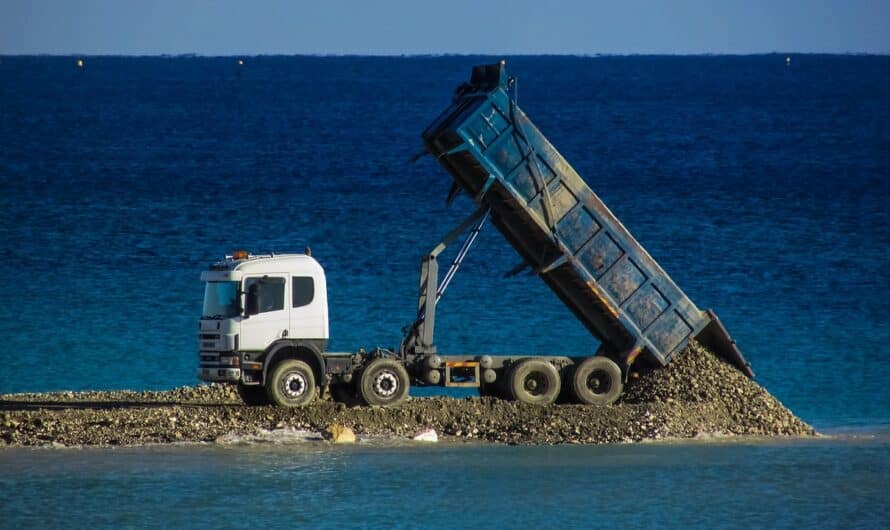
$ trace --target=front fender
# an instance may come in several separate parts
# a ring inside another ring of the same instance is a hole
[[[325,371],[325,365],[322,353],[324,350],[324,340],[292,340],[282,339],[271,344],[267,349],[264,355],[263,368],[263,383],[267,379],[269,368],[275,364],[279,359],[288,358],[294,358],[303,360],[311,366],[314,372],[317,382],[321,384]]]

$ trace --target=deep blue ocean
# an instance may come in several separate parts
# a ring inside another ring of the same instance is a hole
[[[666,448],[446,448],[420,452],[389,448],[291,454],[185,450],[67,453],[0,451],[0,493],[20,492],[27,501],[11,520],[25,522],[40,495],[73,504],[76,490],[105,495],[137,486],[109,516],[83,519],[90,524],[138,525],[123,512],[151,495],[187,510],[216,496],[238,497],[237,482],[226,485],[219,471],[203,472],[239,454],[235,467],[254,470],[244,482],[269,493],[253,521],[353,523],[346,508],[332,515],[316,505],[305,515],[290,504],[301,478],[327,495],[372,495],[383,474],[398,481],[380,489],[399,516],[368,511],[368,526],[451,526],[461,492],[484,491],[474,523],[495,526],[589,526],[603,522],[645,525],[811,523],[887,525],[887,500],[876,494],[889,486],[890,372],[890,57],[806,55],[768,55],[681,57],[507,57],[507,69],[518,78],[519,104],[595,191],[700,308],[714,307],[751,363],[761,384],[821,432],[879,441]],[[451,177],[428,156],[412,164],[424,128],[446,105],[473,65],[501,57],[248,57],[240,67],[235,58],[149,57],[88,57],[80,70],[72,57],[0,57],[0,271],[8,293],[0,307],[0,392],[96,389],[165,389],[194,383],[202,269],[231,250],[302,251],[308,244],[328,275],[332,350],[395,346],[415,310],[420,257],[473,208],[466,197],[444,206]],[[536,276],[502,277],[521,260],[496,229],[486,227],[440,306],[436,344],[446,352],[588,354],[598,345]],[[540,496],[524,500],[511,490],[522,479]],[[530,520],[511,510],[538,501],[540,508]],[[590,502],[599,507],[586,518],[567,511]],[[234,499],[224,522],[243,524]],[[182,520],[172,516],[156,524],[176,527]],[[285,504],[293,519],[272,511]],[[652,489],[662,501],[646,505]],[[778,472],[788,483],[772,484]]]

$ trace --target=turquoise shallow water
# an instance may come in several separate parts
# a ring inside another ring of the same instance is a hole
[[[599,447],[580,446],[526,447],[464,445],[410,446],[377,442],[337,448],[318,441],[283,445],[150,447],[121,449],[0,450],[0,510],[3,514],[2,527],[170,527],[216,528],[301,527],[324,528],[549,528],[644,527],[761,528],[882,528],[890,524],[887,490],[889,436],[871,434],[824,440],[622,445]]]

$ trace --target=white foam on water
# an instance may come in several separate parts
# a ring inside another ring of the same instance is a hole
[[[252,434],[245,434],[229,433],[216,438],[215,443],[222,445],[257,445],[261,444],[276,445],[298,444],[308,442],[315,442],[323,440],[321,433],[289,427],[285,427],[271,430],[259,429]]]

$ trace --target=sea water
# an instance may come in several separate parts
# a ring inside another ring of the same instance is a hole
[[[4,527],[88,527],[253,528],[264,527],[353,528],[591,528],[614,527],[797,528],[883,528],[889,523],[886,495],[888,437],[866,436],[830,440],[721,442],[598,446],[513,447],[464,444],[416,445],[371,443],[348,447],[297,441],[291,444],[45,450],[19,449],[0,451],[0,508]]]
[[[87,57],[81,69],[72,57],[2,57],[0,64],[0,272],[6,293],[0,306],[0,393],[84,389],[164,389],[196,383],[196,333],[202,295],[199,271],[232,250],[299,252],[309,245],[328,275],[332,350],[396,346],[415,309],[420,258],[473,208],[468,198],[444,205],[451,177],[430,158],[410,159],[421,150],[420,132],[445,106],[472,66],[501,57],[300,57],[205,58],[195,57]],[[506,57],[508,72],[518,78],[519,104],[616,215],[701,308],[715,308],[769,391],[822,432],[876,436],[890,426],[888,260],[890,231],[890,57],[799,55],[768,55],[687,57]],[[888,508],[877,492],[886,487],[887,444],[823,442],[760,445],[618,448],[489,448],[313,450],[306,452],[200,449],[35,452],[3,450],[3,526],[35,516],[53,519],[81,509],[81,521],[136,525],[150,497],[170,512],[153,522],[174,527],[188,512],[226,523],[331,521],[423,526],[463,522],[462,515],[497,526],[704,523],[879,522],[859,507]],[[502,277],[521,260],[496,230],[488,226],[439,306],[436,341],[441,352],[590,354],[598,344],[536,276]],[[41,494],[58,502],[58,512],[37,512]],[[23,503],[13,510],[10,501],[20,492]],[[276,494],[252,498],[250,490]]]

